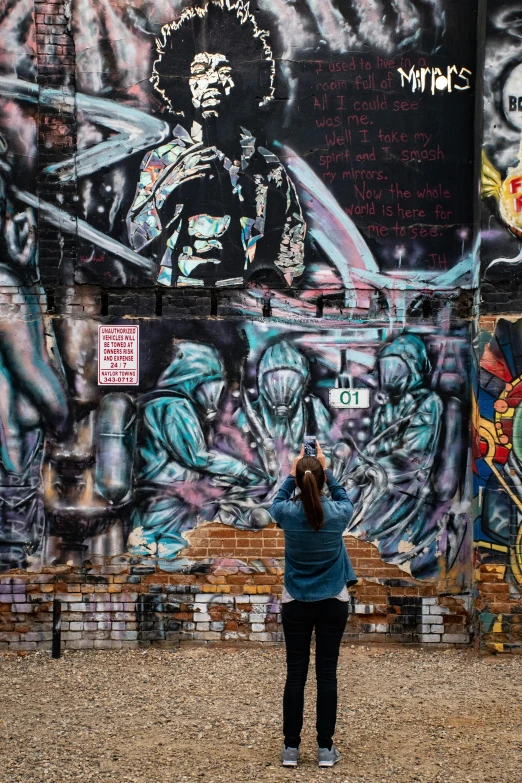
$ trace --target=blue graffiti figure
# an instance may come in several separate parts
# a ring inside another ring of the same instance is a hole
[[[178,343],[174,359],[160,377],[155,390],[141,399],[142,417],[138,451],[139,463],[135,506],[131,514],[133,529],[129,537],[129,551],[134,554],[155,556],[165,559],[173,559],[188,544],[181,532],[196,527],[200,519],[213,517],[210,512],[203,516],[198,487],[193,483],[206,476],[222,487],[256,485],[262,478],[262,474],[238,459],[216,451],[209,446],[204,427],[216,419],[225,386],[225,370],[217,350],[207,345],[187,341]]]
[[[305,434],[315,434],[322,445],[330,442],[331,417],[321,400],[317,397],[306,392],[310,381],[310,369],[308,359],[288,341],[283,340],[266,349],[260,360],[257,371],[258,397],[254,402],[250,401],[247,390],[242,389],[242,410],[238,417],[238,426],[244,430],[252,432],[262,450],[266,444],[274,448],[279,456],[286,450],[289,457],[299,452]]]
[[[374,494],[363,513],[359,514],[350,532],[360,538],[377,542],[383,561],[402,565],[408,564],[413,576],[434,576],[438,572],[437,541],[442,528],[442,520],[437,513],[433,481],[440,435],[443,405],[439,395],[427,388],[425,379],[430,367],[424,343],[415,335],[403,334],[381,350],[378,359],[379,391],[376,397],[381,406],[374,413],[372,424],[372,439],[365,447],[364,454],[385,473],[384,487]],[[356,473],[364,474],[370,468],[359,459],[359,466],[352,474],[352,483],[360,483]]]

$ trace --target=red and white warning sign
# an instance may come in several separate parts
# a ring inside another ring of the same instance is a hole
[[[138,385],[139,381],[139,326],[118,326],[100,325],[98,331],[98,385]]]

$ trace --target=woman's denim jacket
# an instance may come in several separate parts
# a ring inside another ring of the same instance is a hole
[[[294,599],[302,601],[317,601],[337,596],[345,585],[355,584],[357,579],[351,565],[343,538],[343,533],[353,514],[353,507],[344,488],[338,484],[331,472],[326,470],[326,479],[332,500],[322,497],[324,513],[324,527],[316,531],[310,525],[305,515],[302,502],[290,500],[296,487],[295,477],[289,476],[282,485],[269,511],[273,518],[284,532],[285,538],[285,587]]]

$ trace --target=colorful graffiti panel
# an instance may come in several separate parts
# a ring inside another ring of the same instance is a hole
[[[14,439],[2,441],[3,465],[25,446],[24,473],[17,471],[17,486],[4,491],[3,508],[17,509],[17,525],[3,523],[2,558],[4,567],[40,558],[52,563],[80,561],[89,554],[131,554],[173,565],[187,545],[186,534],[207,520],[258,531],[271,522],[266,508],[299,451],[305,434],[316,434],[338,479],[348,488],[357,511],[346,533],[374,543],[385,562],[394,563],[416,578],[445,576],[455,567],[464,580],[469,525],[466,499],[467,425],[466,395],[468,356],[467,324],[452,322],[449,330],[420,322],[392,330],[387,319],[349,326],[336,318],[286,321],[238,317],[225,320],[145,320],[137,323],[139,330],[139,386],[99,385],[98,320],[55,320],[54,330],[63,365],[53,373],[68,387],[73,419],[66,437],[49,436],[44,455],[42,424],[25,425],[25,441]],[[339,409],[330,405],[330,389],[347,391],[353,406]],[[129,330],[129,320],[110,324]],[[47,524],[45,537],[41,520],[44,505]]]
[[[500,318],[494,334],[482,333],[483,342],[478,391],[478,424],[475,440],[474,480],[478,516],[475,523],[475,539],[486,559],[489,551],[494,557],[496,562],[502,560],[509,566],[513,583],[522,583],[521,517],[520,476],[521,444],[521,413],[520,402],[522,398],[521,378],[522,374],[521,352],[522,328],[520,320],[511,322]]]

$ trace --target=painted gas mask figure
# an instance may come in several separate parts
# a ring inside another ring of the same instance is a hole
[[[275,63],[269,43],[268,32],[259,28],[253,15],[239,3],[228,0],[209,0],[200,7],[185,9],[178,20],[163,27],[151,80],[171,113],[185,118],[184,123],[174,126],[173,139],[147,154],[143,160],[135,197],[127,216],[128,235],[131,246],[140,253],[147,248],[157,255],[159,263],[158,283],[162,285],[237,285],[257,274],[274,274],[279,282],[290,284],[304,272],[304,240],[306,229],[296,188],[276,155],[260,143],[260,132],[254,134],[247,129],[274,96]],[[261,102],[256,95],[264,76],[266,90]],[[190,114],[193,120],[189,132],[187,120]]]
[[[260,482],[262,474],[238,459],[219,452],[212,448],[206,426],[216,419],[225,386],[225,370],[219,354],[213,347],[193,342],[180,342],[176,347],[174,358],[157,383],[155,390],[141,398],[141,430],[138,440],[138,476],[135,497],[136,503],[131,515],[133,529],[129,537],[128,548],[134,554],[154,556],[165,559],[173,559],[188,543],[181,533],[196,527],[199,521],[215,518],[214,506],[209,504],[207,512],[200,504],[203,487],[194,483],[197,479],[208,478],[221,487],[253,485]],[[214,497],[218,498],[219,493],[214,486]]]
[[[268,348],[262,355],[257,369],[258,387],[258,398],[251,403],[247,389],[242,388],[242,409],[238,419],[238,425],[245,431],[251,431],[258,443],[258,448],[266,451],[267,443],[280,459],[285,451],[290,459],[299,453],[305,434],[316,434],[321,444],[328,444],[330,438],[331,420],[328,412],[320,399],[316,396],[307,394],[310,377],[309,363],[305,356],[289,342],[281,341]]]
[[[39,287],[35,235],[35,222],[32,209],[18,204],[10,184],[11,166],[6,142],[0,136],[0,285],[17,288],[24,299],[16,316],[8,310],[5,316],[0,314],[0,569],[26,567],[29,558],[41,546],[44,529],[44,511],[41,482],[41,470],[46,433],[56,436],[63,434],[68,424],[68,404],[62,384],[51,362],[46,344],[40,302],[43,290]]]
[[[381,355],[378,361],[378,373],[379,383],[378,402],[382,405],[389,402],[396,404],[407,390],[410,375],[410,371],[406,361],[396,355]]]
[[[378,543],[379,551],[384,561],[408,566],[413,576],[433,576],[438,572],[437,543],[442,527],[441,515],[437,515],[433,486],[433,477],[441,429],[442,403],[437,394],[428,388],[426,380],[430,365],[424,344],[420,338],[411,334],[403,334],[381,350],[377,360],[379,384],[376,400],[379,405],[372,418],[372,440],[365,446],[364,453],[385,475],[385,481],[379,492],[375,492],[363,514],[354,519],[354,527],[349,531],[358,537]],[[357,470],[353,471],[351,483],[360,486],[365,473],[373,468],[359,457]],[[351,490],[354,498],[359,490],[355,488]]]

